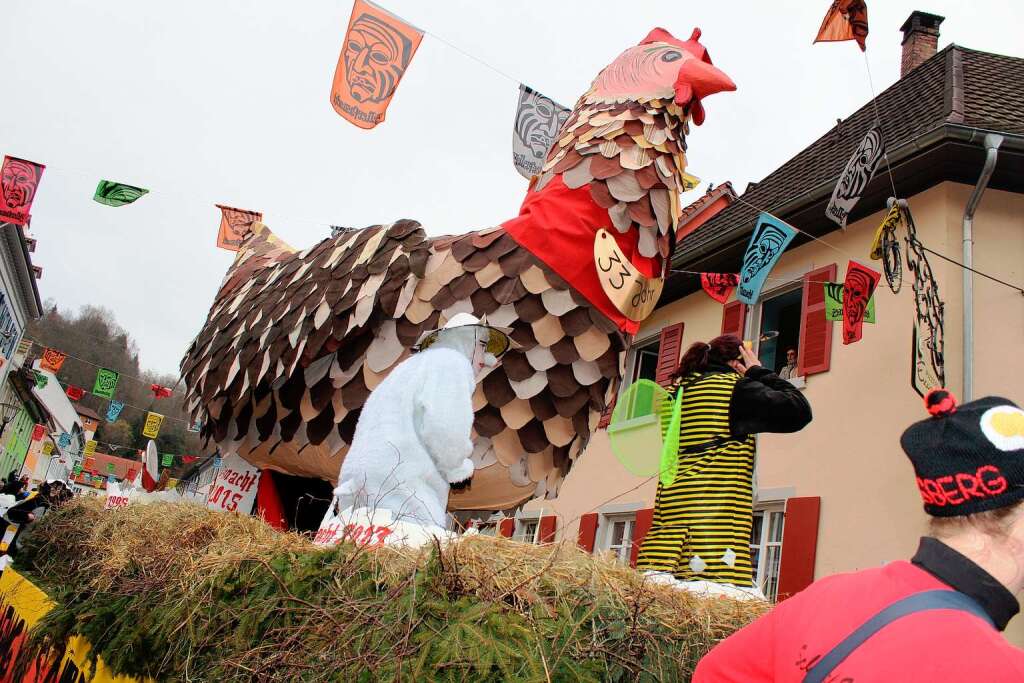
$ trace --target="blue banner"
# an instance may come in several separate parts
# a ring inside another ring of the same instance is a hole
[[[58,444],[60,448],[66,448],[70,446],[71,440],[71,434],[64,432],[59,436]]]
[[[106,414],[106,422],[115,422],[118,418],[124,406],[123,402],[115,400],[111,400]]]
[[[752,305],[757,302],[765,280],[786,248],[797,234],[795,229],[766,212],[761,212],[750,241],[744,255],[737,292],[737,299],[745,304]]]

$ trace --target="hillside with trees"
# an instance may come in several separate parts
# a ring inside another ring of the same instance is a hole
[[[78,403],[101,417],[96,439],[101,442],[98,451],[129,457],[146,446],[148,439],[142,435],[146,412],[150,410],[166,416],[156,441],[159,453],[199,455],[203,452],[198,435],[188,431],[188,417],[184,410],[184,389],[176,376],[151,372],[140,367],[137,346],[129,333],[118,324],[112,312],[105,308],[87,305],[76,312],[59,310],[52,301],[47,301],[45,315],[29,325],[25,338],[33,342],[30,359],[38,358],[46,347],[52,347],[69,355],[57,375],[62,385],[75,385],[91,392],[98,370],[101,366],[121,373],[113,398],[126,404],[117,422],[109,423],[104,420],[109,403],[107,399],[88,393]],[[173,397],[156,399],[151,389],[153,383],[174,389]],[[112,448],[104,444],[116,444],[120,448]],[[181,461],[176,459],[175,467],[181,466]]]

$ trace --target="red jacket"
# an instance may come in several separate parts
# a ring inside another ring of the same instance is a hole
[[[775,607],[772,611],[720,643],[698,664],[693,683],[757,683],[763,681],[799,683],[809,668],[849,634],[890,604],[917,592],[954,587],[979,602],[1001,631],[1020,607],[1012,594],[980,567],[936,539],[924,538],[913,562],[897,561],[880,568],[826,577]],[[936,610],[908,615],[885,626],[836,667],[827,681],[835,683],[974,681],[990,683],[1024,681],[1024,652],[1008,644],[1002,634],[977,616],[953,610]]]

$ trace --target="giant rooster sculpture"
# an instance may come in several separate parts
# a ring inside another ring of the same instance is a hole
[[[204,435],[257,466],[297,475],[335,480],[368,393],[410,352],[424,331],[438,327],[458,312],[470,312],[494,325],[510,327],[517,347],[478,383],[474,399],[474,475],[468,487],[451,493],[451,509],[506,509],[534,496],[553,497],[575,458],[583,451],[622,375],[628,338],[653,308],[660,291],[680,211],[679,195],[685,184],[687,122],[703,122],[702,97],[736,87],[711,61],[697,31],[685,42],[658,28],[602,71],[566,121],[539,177],[533,179],[519,216],[500,225],[462,235],[429,238],[420,224],[409,219],[340,234],[303,251],[292,250],[261,223],[253,224],[223,282],[202,328],[180,365],[194,416],[205,418]]]

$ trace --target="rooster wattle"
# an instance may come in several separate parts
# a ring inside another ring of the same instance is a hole
[[[369,392],[408,354],[424,331],[438,327],[459,312],[471,313],[494,325],[510,327],[518,347],[478,382],[474,399],[475,473],[469,486],[451,493],[451,509],[506,509],[534,496],[554,496],[572,463],[586,445],[623,372],[627,339],[651,309],[643,282],[660,282],[681,208],[688,120],[703,122],[702,97],[736,87],[724,73],[712,66],[697,29],[687,42],[657,28],[601,72],[563,126],[540,177],[533,180],[519,216],[496,227],[453,237],[428,238],[420,224],[408,220],[341,233],[299,253],[287,246],[262,223],[253,224],[221,286],[205,324],[180,365],[192,414],[205,417],[204,435],[259,467],[330,480],[336,477]],[[625,282],[629,273],[639,289],[616,298],[614,277],[600,280],[602,270]]]

